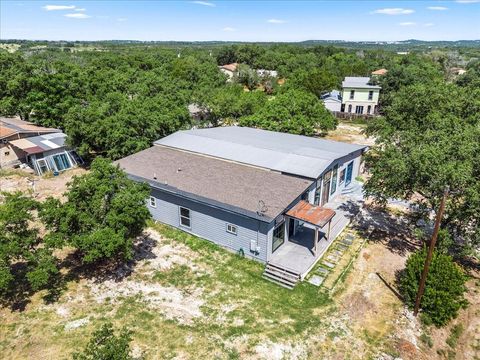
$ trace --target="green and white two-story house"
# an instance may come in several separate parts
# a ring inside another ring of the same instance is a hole
[[[342,83],[342,99],[341,112],[352,113],[362,115],[373,115],[377,113],[379,95],[381,87],[377,85],[370,85],[370,77],[346,77]]]

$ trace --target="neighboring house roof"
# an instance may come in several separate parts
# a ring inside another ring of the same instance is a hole
[[[154,146],[150,148],[117,161],[119,165],[132,179],[148,182],[151,186],[217,207],[256,218],[269,223],[280,214],[311,185],[312,181],[253,167],[178,150],[161,146]],[[262,210],[262,215],[256,213]]]
[[[315,179],[329,167],[333,161],[366,148],[366,146],[345,143],[303,136],[243,127],[230,126],[232,127],[221,127],[180,131],[156,141],[155,144],[166,146],[255,166],[304,177]]]
[[[8,138],[14,135],[21,134],[43,134],[57,132],[62,132],[58,129],[41,127],[34,124],[30,122],[24,121],[17,117],[14,118],[0,117],[0,139]]]
[[[342,83],[342,87],[345,88],[364,88],[377,89],[381,89],[381,87],[376,85],[369,85],[370,79],[370,77],[345,77],[345,78]]]
[[[259,76],[265,76],[278,77],[278,72],[275,70],[257,69],[256,71]]]
[[[235,72],[238,66],[238,63],[230,63],[232,64],[227,64],[220,66],[220,68],[233,72]]]
[[[383,68],[372,72],[371,74],[374,75],[379,75],[381,76],[387,74],[388,70]]]
[[[332,90],[332,91],[321,96],[321,99],[325,101],[326,100],[331,100],[339,102],[341,102],[342,98],[341,96],[341,92],[337,90]]]
[[[61,133],[53,133],[37,136],[19,139],[10,141],[9,143],[14,146],[22,150],[30,155],[39,153],[64,147],[65,143],[66,134],[59,132]]]

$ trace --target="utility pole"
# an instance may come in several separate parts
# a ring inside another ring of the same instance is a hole
[[[446,199],[448,195],[449,188],[447,186],[445,189],[436,218],[433,232],[431,241],[429,247],[423,271],[421,277],[418,291],[415,304],[414,311],[414,316],[417,316],[419,310],[421,299],[423,295],[425,287],[426,280],[429,269],[430,264],[433,256],[433,253],[437,239],[441,221],[444,213]]]

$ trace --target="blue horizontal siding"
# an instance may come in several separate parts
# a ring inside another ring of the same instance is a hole
[[[161,222],[183,230],[232,250],[236,252],[242,249],[245,255],[264,262],[267,262],[269,224],[258,220],[232,213],[181,197],[156,189],[152,189],[151,194],[156,200],[156,207],[151,207],[149,201],[147,205],[154,219]],[[184,207],[190,209],[191,215],[191,227],[187,228],[180,225],[179,207]],[[250,252],[250,244],[251,240],[256,240],[259,247],[259,254]],[[226,231],[227,223],[237,226],[237,236]]]

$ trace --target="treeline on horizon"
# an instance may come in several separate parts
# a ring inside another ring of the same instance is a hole
[[[0,115],[17,116],[44,126],[60,128],[68,134],[70,143],[87,159],[101,154],[114,160],[149,147],[153,141],[180,129],[192,127],[192,121],[187,108],[190,103],[208,110],[208,122],[196,126],[235,124],[306,135],[318,134],[335,128],[337,122],[319,100],[321,94],[339,87],[344,76],[368,76],[374,69],[385,68],[389,70],[388,75],[380,79],[382,90],[381,104],[384,108],[391,103],[393,95],[403,87],[416,83],[448,79],[450,67],[466,61],[464,55],[437,50],[404,55],[382,50],[358,50],[319,45],[309,47],[281,44],[263,46],[255,44],[225,45],[212,48],[185,47],[180,49],[159,46],[145,47],[128,47],[112,45],[107,49],[92,47],[78,51],[64,51],[63,47],[24,49],[13,54],[0,50]],[[219,71],[218,66],[234,62],[242,64],[238,77],[229,83],[226,76]],[[279,79],[258,76],[253,69],[277,70]],[[471,61],[470,68],[479,62]]]

